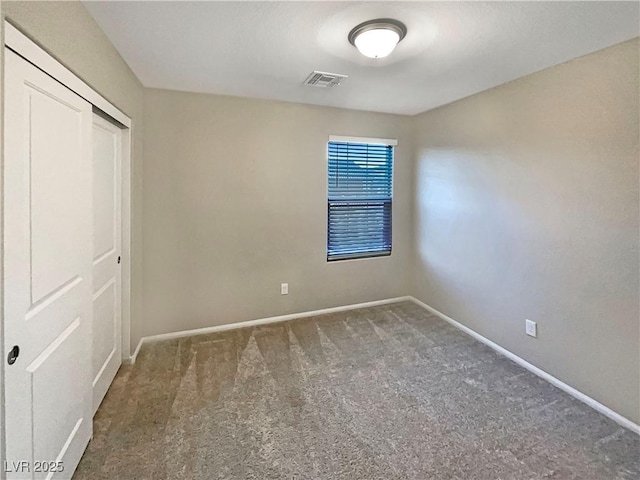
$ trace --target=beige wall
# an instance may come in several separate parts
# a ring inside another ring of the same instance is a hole
[[[249,99],[158,90],[145,90],[144,241],[144,335],[148,335],[229,323],[406,295],[409,289],[411,198],[409,190],[411,166],[410,119],[406,117]],[[395,158],[393,228],[393,251],[390,257],[326,263],[327,140],[330,134],[393,138],[399,139]],[[280,283],[289,282],[289,296],[280,296]]]
[[[142,175],[143,153],[142,135],[143,87],[102,31],[81,3],[76,1],[64,2],[11,1],[2,3],[2,14],[18,28],[131,118],[133,123],[132,181],[132,320],[131,343],[135,348],[141,335],[142,299]]]
[[[415,119],[416,245],[415,296],[632,420],[640,422],[639,231],[639,43],[636,39],[524,78],[424,114]],[[524,335],[524,318],[538,321],[539,335],[537,340]]]

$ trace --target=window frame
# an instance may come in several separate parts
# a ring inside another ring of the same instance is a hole
[[[393,250],[393,216],[394,181],[396,148],[399,142],[395,139],[367,137],[361,137],[330,135],[326,145],[326,150],[327,156],[326,160],[327,172],[326,177],[327,181],[326,190],[327,211],[326,226],[327,230],[326,247],[326,259],[328,263],[350,260],[358,260],[371,258],[390,257]],[[329,165],[331,143],[351,143],[390,147],[392,147],[390,173],[390,185],[391,183],[390,195],[388,199],[373,200],[369,198],[355,199],[351,199],[352,202],[373,203],[377,201],[382,204],[382,208],[386,208],[384,204],[389,203],[389,250],[377,251],[374,250],[330,255],[330,225],[331,213],[330,182],[329,178],[331,173]]]

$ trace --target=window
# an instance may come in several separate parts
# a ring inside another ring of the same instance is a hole
[[[347,259],[390,255],[392,246],[392,171],[395,140],[358,139],[331,136],[328,146],[328,194],[327,261]]]

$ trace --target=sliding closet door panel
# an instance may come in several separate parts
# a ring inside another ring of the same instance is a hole
[[[4,176],[3,182],[4,254],[4,339],[5,389],[7,478],[70,478],[89,440],[92,430],[91,366],[92,278],[92,247],[91,142],[92,108],[89,103],[11,51],[5,50]],[[53,467],[39,472],[37,462],[54,462]]]
[[[93,333],[93,359],[92,363],[93,383],[93,411],[95,412],[100,404],[121,364],[121,304],[120,253],[121,231],[121,129],[100,117],[94,114],[93,125]]]

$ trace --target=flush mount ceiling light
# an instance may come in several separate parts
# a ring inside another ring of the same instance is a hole
[[[361,54],[371,58],[382,58],[388,56],[395,48],[398,43],[405,37],[407,30],[406,26],[401,22],[394,19],[389,19],[385,18],[372,20],[362,23],[353,28],[348,36],[349,42],[355,46]]]

